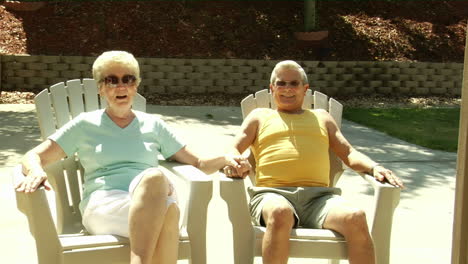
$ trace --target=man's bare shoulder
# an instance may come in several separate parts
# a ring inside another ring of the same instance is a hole
[[[257,108],[253,110],[252,110],[249,114],[246,119],[254,119],[258,120],[270,113],[277,110],[275,110],[268,108]]]

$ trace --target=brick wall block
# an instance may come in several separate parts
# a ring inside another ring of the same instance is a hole
[[[319,80],[324,80],[322,79],[323,75],[321,74],[307,74],[308,79],[309,83],[312,82]]]
[[[83,58],[83,63],[91,65],[93,64],[97,57],[93,56],[86,56],[84,57]]]
[[[256,72],[261,73],[271,74],[271,73],[273,69],[272,67],[268,66],[265,66],[261,67],[257,67],[255,68]]]
[[[186,86],[188,87],[192,85],[193,84],[193,80],[183,79],[177,79],[175,82],[176,85],[179,86]]]
[[[80,63],[75,63],[77,64],[71,64],[70,67],[71,70],[80,71],[91,71],[92,65]]]
[[[206,88],[206,92],[208,93],[219,92],[223,92],[225,91],[225,87],[223,86],[219,86],[215,85],[217,86],[207,86]]]
[[[51,56],[41,55],[43,56],[39,56],[38,62],[47,64],[54,63],[59,63],[61,61],[61,57],[59,56]]]
[[[170,58],[165,60],[167,65],[176,66],[180,66],[185,65],[187,60],[186,59],[182,59]]]
[[[2,63],[9,62],[15,62],[16,60],[16,56],[14,55],[1,55],[1,61]]]
[[[254,93],[262,89],[265,89],[266,87],[250,86],[246,86],[248,87],[245,87],[245,89],[247,92],[251,92]]]
[[[164,58],[147,58],[146,63],[149,65],[155,66],[162,65],[166,65],[167,63],[166,64],[166,59]]]
[[[185,78],[195,80],[195,79],[199,79],[204,78],[204,73],[202,72],[190,72],[185,74]]]
[[[230,86],[234,85],[234,81],[233,80],[225,79],[217,79],[213,81],[216,86]]]
[[[27,55],[19,55],[15,56],[15,61],[19,62],[24,63],[38,62],[40,59],[40,57],[39,56],[31,55],[33,56]]]
[[[84,59],[84,57],[80,56],[64,56],[63,55],[62,60],[64,63],[75,64],[79,64],[83,63]]]
[[[399,87],[401,86],[401,82],[400,81],[396,81],[392,80],[393,81],[388,81],[387,84],[389,87],[395,87],[393,88]]]
[[[78,71],[60,71],[60,76],[67,79],[75,79],[82,78],[83,76],[82,72]]]
[[[19,77],[31,77],[36,76],[36,71],[34,70],[30,70],[20,69],[15,71],[15,75]]]
[[[392,75],[392,79],[402,81],[409,81],[411,80],[411,76],[409,75],[404,74],[400,74],[398,75]]]
[[[259,78],[251,78],[245,74],[237,72],[229,72],[231,73],[226,73],[225,76],[226,78],[234,80],[252,79],[261,79]],[[254,73],[252,74],[257,74],[261,76],[262,75],[258,73]]]
[[[207,91],[206,87],[204,86],[190,86],[190,92],[193,93],[197,94],[204,93]]]
[[[346,86],[347,82],[345,81],[338,80],[334,80],[330,82],[330,84],[332,87],[341,88]]]
[[[20,62],[16,62],[12,61],[13,62],[8,62],[2,63],[2,69],[10,69],[14,70],[23,69],[25,68],[25,63]]]
[[[418,74],[414,75],[411,75],[410,79],[413,81],[426,81],[428,77],[427,75],[423,75]]]
[[[159,66],[155,66],[153,67],[157,70],[155,71],[166,72],[174,72],[175,70],[175,66],[171,65],[157,65]]]
[[[242,87],[249,86],[253,85],[254,80],[248,79],[235,79],[234,81],[234,85],[239,86],[244,86]]]
[[[420,81],[420,86],[423,87],[429,88],[431,89],[437,87],[437,82],[433,81]]]
[[[181,72],[167,72],[166,74],[166,78],[169,79],[181,79],[185,77],[185,74]]]
[[[428,75],[428,79],[426,80],[437,81],[442,81],[446,80],[445,76],[441,75]]]
[[[325,94],[329,96],[333,96],[337,94],[338,94],[339,89],[335,87],[324,87],[323,89],[322,87],[320,91],[325,93]]]
[[[345,86],[343,87],[339,87],[339,94],[342,95],[348,95],[353,94],[357,92],[357,88],[355,87]]]
[[[447,89],[447,93],[453,95],[457,96],[461,96],[461,88],[449,88],[451,89]]]
[[[315,68],[312,72],[312,73],[317,74],[325,74],[329,72],[329,69],[327,68]]]
[[[209,60],[208,61],[208,65],[213,66],[222,66],[226,65],[226,59],[211,59]]]
[[[154,86],[149,86],[148,92],[150,93],[154,93],[159,94],[166,93],[166,87],[164,86],[156,85],[152,85]]]
[[[147,64],[142,65],[141,63],[139,66],[140,70],[140,74],[147,72],[158,71],[158,67],[156,66],[151,65]]]
[[[323,74],[320,79],[327,81],[332,81],[337,79],[337,75],[335,74]]]
[[[70,65],[65,63],[57,63],[53,64],[49,64],[49,70],[59,71],[68,70],[70,69]]]
[[[331,68],[330,71],[330,73],[335,74],[342,74],[346,73],[346,70],[348,69],[344,68]]]
[[[67,80],[66,78],[58,77],[54,77],[52,78],[48,78],[48,81],[47,82],[49,86],[55,85],[55,84],[66,81]]]
[[[187,89],[187,87],[183,86],[172,85],[170,86],[166,86],[167,93],[176,93],[174,94],[186,93]]]
[[[254,85],[260,87],[269,87],[269,80],[264,80],[260,79],[258,80],[254,80]]]
[[[202,72],[211,73],[216,72],[216,70],[214,66],[196,66],[195,68],[195,72]]]
[[[194,80],[193,80],[195,85],[207,87],[209,86],[213,86],[214,82],[214,80],[210,79],[196,79]]]
[[[204,59],[192,59],[188,61],[189,64],[193,66],[203,66],[208,64],[208,60]]]
[[[166,73],[162,72],[160,72],[150,71],[152,72],[148,72],[142,73],[142,79],[148,78],[151,79],[164,79],[166,77]]]
[[[373,88],[382,87],[383,85],[383,81],[379,80],[372,80],[374,81],[369,81],[369,87]]]
[[[362,94],[371,94],[375,92],[375,89],[371,87],[367,86],[360,86],[362,87],[358,87],[358,92]]]
[[[364,74],[366,71],[366,69],[361,67],[354,67],[356,68],[352,68],[352,73],[355,74]]]
[[[411,90],[411,88],[410,87],[398,86],[400,87],[395,87],[394,89],[396,93],[405,94],[410,94]]]
[[[159,79],[154,81],[156,85],[167,86],[165,87],[174,85],[175,81],[176,80],[170,79]]]
[[[246,73],[254,72],[253,71],[253,67],[251,66],[238,66],[235,70],[235,72]]]
[[[254,67],[264,66],[266,64],[264,60],[247,60],[246,63],[248,65]]]
[[[42,86],[49,85],[48,80],[48,78],[40,77],[26,77],[25,80],[26,83],[29,84],[34,85],[38,85]]]
[[[380,80],[385,81],[389,81],[393,79],[393,76],[390,74],[381,74],[374,76]]]
[[[194,67],[189,65],[179,65],[181,66],[176,66],[176,67],[175,71],[178,72],[189,73],[194,71]]]
[[[225,64],[227,65],[236,66],[242,66],[247,64],[247,60],[243,59],[227,59]]]
[[[233,85],[235,86],[230,86],[226,87],[225,91],[230,94],[239,94],[245,92],[245,90],[244,86],[243,86]]]
[[[225,73],[219,72],[210,72],[205,74],[205,78],[210,79],[225,79]]]
[[[391,94],[393,92],[393,88],[391,87],[377,87],[376,90],[377,93],[386,94]]]
[[[393,74],[395,75],[400,74],[401,70],[400,68],[389,68],[384,72],[388,74]]]
[[[446,88],[448,89],[455,88],[455,82],[451,81],[441,81],[443,82],[439,82],[438,85],[441,88]]]
[[[46,70],[48,67],[49,66],[45,63],[26,63],[25,66],[26,69],[31,70]]]
[[[237,72],[234,70],[234,66],[226,65],[218,65],[216,66],[215,67],[215,71],[219,72],[228,73]]]
[[[447,93],[447,88],[434,87],[430,87],[430,93],[433,94],[439,95],[443,95]]]
[[[404,86],[412,88],[415,88],[419,86],[419,82],[415,81],[404,81],[402,82],[403,86]]]
[[[383,73],[385,71],[381,68],[377,68],[373,67],[374,68],[369,68],[368,71],[368,73],[376,75],[379,75]]]
[[[369,73],[366,73],[357,75],[359,77],[357,78],[361,80],[368,81],[375,80],[376,79],[374,75]]]
[[[429,88],[421,87],[416,87],[411,89],[411,93],[418,95],[424,95],[429,94]]]
[[[5,79],[7,83],[10,83],[16,85],[22,85],[26,83],[24,77],[9,76],[8,75]]]

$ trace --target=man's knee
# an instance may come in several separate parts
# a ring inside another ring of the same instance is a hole
[[[293,209],[289,206],[284,204],[282,205],[274,206],[270,206],[267,210],[263,215],[264,219],[266,225],[269,226],[276,228],[289,228],[289,229],[293,227],[295,221]]]
[[[345,213],[343,219],[343,224],[344,226],[342,227],[348,235],[357,236],[361,235],[363,238],[368,237],[368,233],[369,235],[367,220],[365,211],[364,211],[360,209],[353,209],[346,212]]]

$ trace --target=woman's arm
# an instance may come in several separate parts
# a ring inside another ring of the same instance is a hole
[[[44,168],[48,165],[65,157],[66,155],[62,148],[55,142],[49,139],[48,139],[43,142],[25,154],[22,160],[22,171],[25,176],[24,180],[15,186],[16,191],[29,193],[30,192],[34,192],[40,185],[44,185],[48,191],[51,187],[46,183],[47,177]]]

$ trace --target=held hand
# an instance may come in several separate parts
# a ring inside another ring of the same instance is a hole
[[[48,183],[46,174],[43,172],[30,172],[22,181],[15,186],[15,190],[19,192],[31,193],[35,191],[38,187],[42,185],[44,186],[46,190],[51,190],[51,186]]]
[[[249,173],[252,167],[250,163],[249,163],[247,159],[239,155],[240,156],[233,156],[231,157],[227,156],[228,163],[227,161],[228,165],[223,168],[223,170],[226,176],[234,178],[240,178],[244,179]]]
[[[386,180],[392,185],[396,187],[404,188],[404,185],[401,179],[394,174],[391,170],[387,169],[382,166],[378,165],[373,168],[373,177],[382,182]]]

